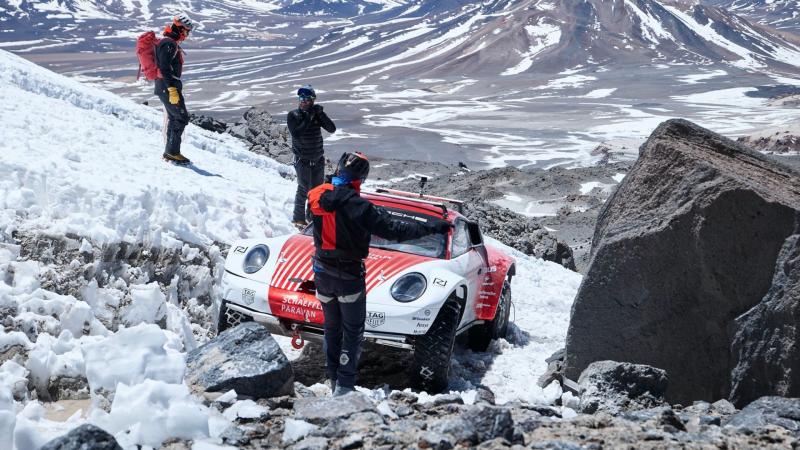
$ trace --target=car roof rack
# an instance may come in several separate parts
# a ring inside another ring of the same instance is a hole
[[[387,188],[377,188],[373,190],[362,190],[366,193],[392,198],[405,200],[409,199],[430,205],[440,207],[442,210],[444,219],[448,217],[448,210],[445,203],[451,203],[455,205],[459,213],[463,214],[463,206],[464,202],[459,200],[442,197],[423,194]]]

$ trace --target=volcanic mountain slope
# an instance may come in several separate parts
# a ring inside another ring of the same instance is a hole
[[[352,18],[352,24],[333,28],[313,40],[277,55],[271,54],[239,61],[232,60],[206,67],[208,76],[215,77],[218,71],[244,84],[255,78],[266,85],[306,80],[324,80],[326,84],[364,84],[367,80],[463,77],[483,79],[527,73],[556,73],[582,65],[607,66],[645,65],[654,63],[704,65],[721,63],[747,70],[770,69],[793,73],[799,71],[795,64],[800,58],[800,47],[782,37],[725,11],[701,5],[684,6],[653,0],[496,0],[477,4],[453,1],[425,2]],[[241,71],[244,62],[249,70]]]
[[[703,0],[704,3],[711,6],[716,6],[747,18],[755,22],[767,25],[783,31],[788,31],[796,34],[800,33],[800,1],[796,0]]]
[[[0,3],[0,21],[3,25],[0,37],[3,41],[24,42],[35,49],[48,51],[65,46],[72,50],[112,50],[128,45],[131,37],[141,29],[161,26],[175,11],[186,11],[202,25],[193,36],[194,40],[209,46],[220,45],[288,45],[314,38],[327,26],[321,20],[335,24],[339,19],[396,8],[407,2],[400,0],[360,0],[352,1],[318,0],[299,1],[287,0],[111,0],[94,2],[78,0],[20,0]]]
[[[4,22],[4,41],[21,41],[20,48],[5,44],[13,50],[22,51],[67,46],[83,49],[130,47],[131,38],[147,26],[159,26],[174,9],[190,11],[203,25],[192,38],[195,46],[205,47],[267,44],[284,48],[277,55],[273,49],[262,58],[247,57],[249,67],[258,66],[265,80],[312,71],[324,78],[346,74],[360,77],[390,73],[421,76],[443,76],[456,73],[470,76],[515,75],[529,71],[557,72],[583,64],[672,62],[699,64],[722,62],[745,68],[775,68],[793,71],[800,55],[798,46],[729,12],[700,4],[689,5],[660,0],[495,0],[480,2],[448,0],[273,1],[194,0],[137,2],[110,1],[105,3],[59,0],[55,2],[25,1],[0,7],[0,22]],[[235,62],[228,67],[234,73],[242,68]],[[251,78],[250,70],[242,77],[232,73],[232,78]]]

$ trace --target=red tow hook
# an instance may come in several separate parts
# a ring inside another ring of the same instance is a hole
[[[304,340],[300,333],[298,325],[293,325],[292,328],[293,331],[292,336],[291,343],[294,348],[299,350],[303,348],[305,344]]]

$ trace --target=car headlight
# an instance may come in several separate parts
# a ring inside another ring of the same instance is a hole
[[[244,260],[243,269],[245,273],[250,274],[255,273],[263,267],[269,258],[269,248],[265,245],[261,244],[253,247],[247,254]]]
[[[393,298],[400,302],[410,302],[416,300],[425,292],[427,285],[425,277],[419,273],[410,273],[401,277],[396,281],[393,284],[390,291]]]

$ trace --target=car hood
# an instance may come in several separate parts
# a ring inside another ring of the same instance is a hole
[[[306,290],[313,279],[314,275],[311,262],[315,250],[312,237],[303,235],[297,235],[287,240],[281,249],[270,284],[271,287],[290,291]],[[412,266],[432,260],[435,258],[393,251],[371,248],[369,254],[365,261],[367,292]]]

